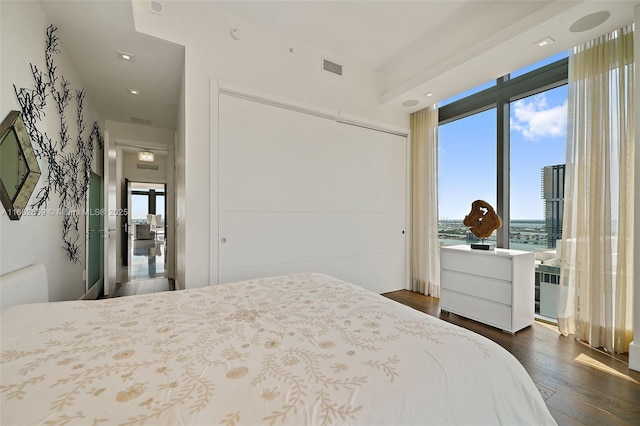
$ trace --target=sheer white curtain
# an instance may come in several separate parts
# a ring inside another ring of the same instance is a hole
[[[436,297],[440,295],[440,266],[438,228],[438,145],[437,139],[438,113],[436,107],[431,107],[411,114],[411,176],[412,198],[412,221],[411,278],[411,290]]]
[[[632,27],[627,27],[575,48],[569,58],[569,116],[562,249],[562,264],[558,322],[560,332],[564,335],[575,334],[576,338],[587,342],[592,346],[618,352],[627,351],[632,337],[632,322],[634,183],[634,68]]]

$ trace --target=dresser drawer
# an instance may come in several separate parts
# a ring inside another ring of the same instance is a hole
[[[490,255],[490,254],[448,250],[444,249],[441,252],[441,268],[453,271],[463,272],[476,275],[507,281],[512,281],[512,261],[510,257]]]
[[[511,331],[512,325],[512,311],[510,307],[497,303],[477,298],[473,296],[457,293],[443,288],[441,291],[440,305],[441,309],[447,311],[488,324],[507,331]]]
[[[441,270],[441,282],[442,288],[494,301],[510,306],[512,302],[512,287],[510,282],[458,272],[447,270]]]

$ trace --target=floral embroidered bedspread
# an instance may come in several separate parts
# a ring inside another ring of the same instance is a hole
[[[322,274],[300,274],[211,286],[205,288],[92,301],[76,301],[16,306],[1,312],[1,341],[0,424],[167,425],[346,424],[383,425],[416,424],[555,424],[540,395],[524,368],[504,349],[479,335],[406,307],[354,285]]]

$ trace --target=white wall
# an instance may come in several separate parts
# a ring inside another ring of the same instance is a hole
[[[46,266],[49,285],[49,299],[53,301],[81,298],[86,290],[82,273],[84,265],[71,263],[62,247],[62,217],[56,214],[37,217],[24,216],[18,221],[10,221],[5,214],[0,214],[0,275],[34,263],[42,263]],[[20,110],[13,88],[14,83],[17,87],[32,88],[34,83],[29,64],[33,64],[45,72],[45,49],[46,28],[51,24],[37,2],[12,2],[0,1],[0,50],[1,54],[0,77],[0,114],[3,118],[12,110]],[[61,54],[55,55],[54,59],[58,75],[64,75],[74,89],[82,89],[82,83],[65,53],[64,38],[58,32]],[[45,111],[46,115],[39,125],[39,130],[55,136],[59,130],[59,119],[50,99]],[[87,92],[84,105],[85,119],[90,126],[96,120],[101,121],[91,102],[91,94]],[[75,127],[74,101],[68,109],[67,114],[72,141],[77,137],[73,132]],[[35,190],[34,196],[45,183],[47,166],[44,160],[38,160],[43,173]],[[59,199],[55,193],[46,207],[56,209],[59,205]],[[82,251],[81,258],[84,263],[85,244],[83,236],[81,242]],[[101,157],[102,153],[95,150],[94,157]],[[94,171],[101,173],[94,160]],[[84,219],[81,219],[81,231],[85,226]],[[35,201],[32,195],[30,202]]]
[[[176,241],[176,251],[175,260],[176,264],[175,277],[175,284],[177,289],[184,289],[186,266],[186,248],[185,244],[186,234],[185,227],[186,207],[186,199],[185,176],[186,171],[185,156],[185,77],[183,73],[178,108],[178,112],[176,134],[175,159],[175,191],[176,207],[175,211],[176,215],[175,229]]]
[[[155,155],[154,162],[142,163],[138,160],[136,153],[124,152],[123,155],[123,180],[119,182],[124,182],[125,177],[131,181],[149,183],[167,183],[168,172],[167,167],[167,155]],[[137,164],[153,165],[158,167],[158,170],[138,169]]]
[[[149,2],[133,2],[136,30],[174,42],[185,46],[184,107],[184,131],[178,131],[178,164],[184,163],[184,176],[179,176],[178,197],[178,234],[184,236],[184,251],[180,250],[177,271],[180,283],[188,287],[205,286],[212,282],[210,263],[209,224],[217,222],[217,212],[210,212],[210,186],[208,176],[214,171],[209,160],[211,139],[217,130],[210,125],[210,79],[216,79],[314,105],[339,109],[357,115],[405,127],[409,124],[409,114],[379,107],[376,74],[364,66],[328,52],[318,50],[274,31],[219,11],[211,2],[165,2],[163,16],[148,12]],[[321,71],[322,56],[343,64],[344,76],[340,77]],[[242,41],[234,41],[229,34],[232,27],[241,28]],[[184,22],[190,22],[187,31]]]

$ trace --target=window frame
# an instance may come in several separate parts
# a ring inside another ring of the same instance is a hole
[[[496,123],[497,128],[496,153],[497,157],[496,166],[496,211],[505,224],[510,222],[510,103],[536,94],[562,86],[568,83],[568,58],[564,58],[510,79],[509,74],[496,79],[496,85],[443,106],[438,109],[438,121],[440,126],[496,107],[497,118]],[[510,244],[509,226],[497,230],[496,236],[497,240],[496,245],[500,248],[509,248]]]

